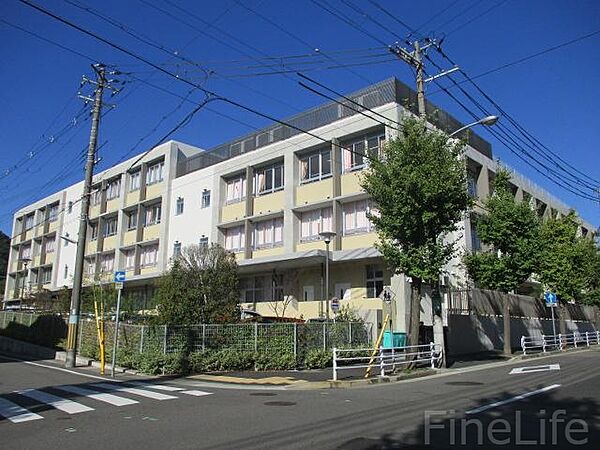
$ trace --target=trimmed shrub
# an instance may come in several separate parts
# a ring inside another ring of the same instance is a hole
[[[312,349],[307,352],[304,363],[306,368],[312,369],[319,368],[324,368],[332,365],[332,353],[328,351],[320,350],[316,349]]]

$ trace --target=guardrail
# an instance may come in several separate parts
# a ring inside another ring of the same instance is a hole
[[[341,348],[333,348],[333,380],[337,381],[339,372],[344,370],[363,369],[378,371],[381,376],[385,376],[386,371],[393,371],[398,367],[405,365],[422,365],[426,364],[435,369],[442,357],[442,350],[433,343],[428,344],[413,346],[394,347],[390,348],[379,347],[378,349],[368,348],[357,348],[353,349]]]
[[[535,352],[541,352],[545,353],[549,350],[563,350],[570,346],[574,348],[600,344],[600,331],[580,333],[578,332],[567,334],[533,336],[521,336],[521,346],[524,355]]]

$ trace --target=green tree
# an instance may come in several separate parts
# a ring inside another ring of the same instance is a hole
[[[537,275],[540,281],[547,289],[557,293],[562,301],[593,302],[595,293],[598,287],[599,263],[598,249],[592,241],[577,234],[579,223],[576,213],[572,211],[568,215],[555,219],[550,219],[541,224],[540,235],[540,243],[541,249],[536,270]]]
[[[234,255],[216,244],[209,246],[192,245],[184,248],[180,256],[175,259],[169,271],[160,279],[155,299],[158,303],[159,319],[163,324],[184,325],[234,321],[240,318],[238,304],[239,298],[237,266]]]
[[[454,255],[455,243],[447,239],[448,234],[456,231],[465,211],[470,207],[472,201],[467,192],[466,166],[463,156],[464,144],[455,140],[450,140],[445,133],[428,129],[423,121],[415,118],[408,118],[403,121],[399,138],[391,141],[384,147],[379,155],[371,155],[370,164],[361,181],[362,186],[375,203],[378,212],[369,215],[370,220],[374,223],[379,239],[376,246],[391,269],[396,273],[403,273],[411,278],[411,316],[409,328],[409,343],[414,346],[418,343],[421,291],[422,284],[437,284],[442,267]]]
[[[483,288],[505,292],[512,292],[531,276],[535,269],[539,251],[539,237],[540,221],[535,211],[525,202],[516,201],[510,187],[510,172],[502,168],[497,171],[493,187],[493,194],[485,201],[484,208],[487,213],[476,220],[475,227],[481,241],[489,247],[486,251],[464,255],[464,262],[470,276],[477,285]]]

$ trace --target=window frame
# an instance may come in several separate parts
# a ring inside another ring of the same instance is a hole
[[[225,180],[226,184],[225,204],[233,204],[238,203],[245,200],[247,193],[247,183],[245,174],[241,174],[238,176],[233,177]],[[239,196],[235,196],[235,186],[238,182],[240,183],[239,192]],[[230,185],[232,186],[231,191],[232,196],[230,196]]]
[[[350,140],[342,145],[342,173],[347,173],[362,170],[368,166],[368,159],[374,155],[373,149],[376,148],[377,155],[379,155],[382,147],[386,141],[385,131],[366,134]],[[362,155],[362,163],[358,164],[355,163],[355,158],[357,157],[357,153]],[[374,139],[377,139],[377,147],[369,147],[369,141]],[[362,152],[356,149],[357,145],[362,145]],[[350,162],[346,161],[350,157]]]
[[[177,216],[182,215],[184,212],[184,199],[183,197],[179,197],[176,199],[176,203],[175,214]]]
[[[140,259],[140,266],[141,268],[157,266],[158,262],[158,243],[153,245],[145,246],[141,248]],[[154,257],[153,256],[153,261],[148,263],[146,260],[148,253],[153,253]]]
[[[131,231],[137,229],[139,219],[139,215],[137,210],[134,210],[127,213],[126,212],[127,220],[127,231]],[[131,219],[135,217],[134,221]],[[131,223],[134,222],[133,224]]]
[[[162,206],[159,202],[158,204],[149,205],[145,208],[144,215],[144,227],[152,226],[153,225],[157,225],[161,223],[162,210]],[[152,217],[151,221],[148,221],[148,214],[149,210],[151,212],[150,216]]]
[[[141,178],[141,170],[139,169],[134,172],[129,173],[129,182],[128,191],[130,192],[134,192],[139,190],[140,188],[141,182],[140,184]]]
[[[54,222],[58,220],[59,208],[59,204],[57,203],[47,207],[49,208],[48,215],[48,222]]]
[[[358,200],[342,204],[342,228],[343,236],[371,233],[375,231],[375,227],[369,219],[368,214],[375,211],[370,200],[368,199],[364,199],[362,200]],[[357,209],[357,205],[364,202],[365,206],[365,215],[366,225],[363,227],[358,227],[358,214],[360,210]],[[352,212],[354,227],[349,229],[347,228],[346,215],[346,208],[352,205],[354,210]]]
[[[104,220],[103,223],[102,235],[103,237],[104,238],[116,235],[118,230],[118,217],[114,216],[116,217],[111,217]],[[113,230],[110,224],[113,224],[114,222],[114,228]]]
[[[107,183],[106,188],[106,197],[107,201],[113,200],[117,198],[119,198],[121,189],[121,179],[120,177],[112,180]]]
[[[285,184],[284,173],[284,162],[278,162],[260,168],[255,170],[254,176],[253,191],[254,196],[258,196],[270,194],[284,189]],[[276,171],[279,171],[281,175],[280,180],[280,185],[275,187],[276,175]],[[261,175],[264,186],[263,189],[259,189],[261,182]],[[269,179],[269,173],[270,175],[270,182],[271,186],[270,188],[266,187]]]
[[[379,298],[384,289],[385,285],[384,286],[385,279],[384,270],[383,266],[376,264],[368,264],[365,266],[366,274],[366,281],[365,285],[366,289],[366,298]],[[376,294],[371,297],[370,292]],[[380,271],[381,275],[377,276]]]
[[[254,250],[274,248],[283,246],[283,237],[284,217],[277,217],[272,219],[256,222],[252,236],[253,237],[252,246]],[[263,238],[264,242],[262,244],[258,244],[259,238],[259,234],[261,231],[265,234]],[[279,240],[277,240],[277,224],[280,223],[281,232]],[[264,230],[259,230],[258,226],[265,227]],[[266,240],[267,235],[269,235],[269,241]]]
[[[317,150],[304,154],[299,157],[300,169],[300,184],[306,184],[318,181],[332,177],[332,152],[330,148],[325,148],[323,149]],[[318,163],[319,167],[317,176],[311,176],[311,158],[316,156],[318,156]],[[323,173],[323,162],[327,159],[323,157],[328,153],[329,167],[329,173]],[[306,160],[306,177],[304,177],[303,170],[303,164]]]
[[[246,237],[245,234],[245,229],[244,225],[241,225],[233,227],[227,228],[226,227],[224,235],[224,248],[228,251],[235,253],[241,252],[245,250]],[[235,245],[230,247],[228,243],[229,233],[235,231],[233,230],[237,230],[236,236],[232,236],[231,239],[237,241],[233,243],[237,245]]]
[[[164,161],[160,161],[148,166],[146,174],[146,186],[148,186],[162,182],[164,179]]]
[[[201,201],[201,207],[202,209],[209,208],[211,203],[211,190],[207,189],[202,190]]]
[[[300,223],[300,242],[309,242],[321,239],[319,233],[323,231],[333,231],[333,207],[323,207],[315,209],[301,212]],[[309,218],[309,222],[308,226],[310,229],[310,235],[304,235],[305,214],[312,214],[313,216]],[[316,214],[318,212],[318,219],[317,231],[313,230]],[[328,227],[324,227],[326,219],[330,222]],[[329,211],[329,217],[324,213],[324,211]]]

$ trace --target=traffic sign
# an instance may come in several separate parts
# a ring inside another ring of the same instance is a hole
[[[119,290],[123,289],[124,285],[124,283],[122,282],[115,282],[115,289]]]
[[[336,313],[339,311],[340,307],[340,303],[338,298],[334,297],[331,301],[331,308],[334,313]]]
[[[395,296],[390,287],[389,286],[385,286],[381,292],[379,296],[386,304],[391,304],[391,302],[394,298]]]
[[[125,281],[126,279],[126,272],[124,271],[115,271],[114,276],[114,282],[117,283],[121,283]]]
[[[550,292],[544,292],[544,297],[546,304],[547,307],[556,307],[557,305],[557,297],[556,293]]]

